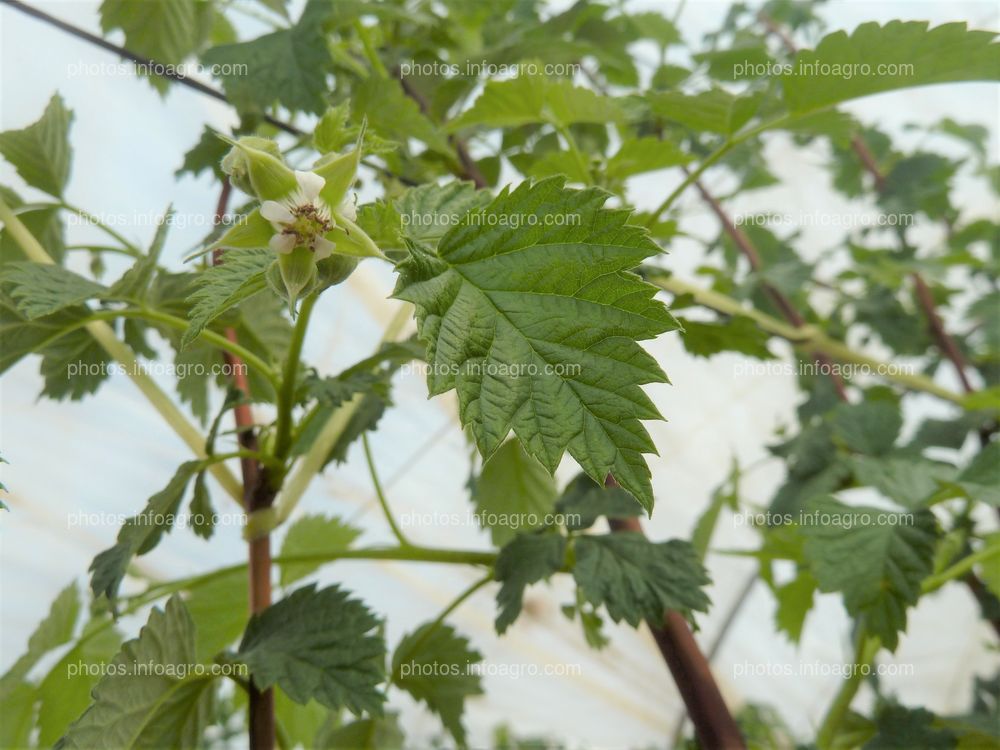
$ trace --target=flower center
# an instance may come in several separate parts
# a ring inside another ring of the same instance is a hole
[[[284,225],[282,234],[294,236],[297,246],[310,246],[317,237],[322,237],[333,228],[333,223],[316,205],[309,203],[293,207],[291,211],[294,217],[293,221]]]

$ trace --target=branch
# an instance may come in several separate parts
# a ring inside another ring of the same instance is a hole
[[[177,407],[165,392],[144,372],[132,350],[117,338],[112,328],[105,321],[95,320],[85,324],[85,328],[109,355],[123,366],[127,375],[175,432],[199,458],[206,458],[205,439],[198,430]],[[0,197],[0,219],[6,230],[22,249],[30,261],[51,265],[55,263],[38,241]],[[229,495],[239,502],[241,495],[240,483],[224,464],[216,463],[209,470]]]
[[[722,750],[743,750],[747,747],[737,724],[723,698],[708,663],[683,616],[671,610],[665,614],[662,627],[650,629],[656,643],[670,670],[692,722],[701,747]],[[643,533],[641,524],[637,518],[608,519],[613,531],[629,531]],[[613,487],[619,485],[610,474],[604,484]]]

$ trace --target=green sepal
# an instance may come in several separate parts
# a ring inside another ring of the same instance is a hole
[[[263,200],[279,200],[288,196],[296,189],[297,185],[294,172],[281,160],[277,144],[270,140],[251,136],[242,137],[238,141],[221,134],[216,135],[234,148],[223,158],[222,167],[234,185],[242,190]]]

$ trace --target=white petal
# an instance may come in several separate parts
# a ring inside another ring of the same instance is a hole
[[[340,204],[339,212],[342,216],[353,222],[357,220],[357,212],[355,202],[345,197],[345,200]]]
[[[312,172],[301,171],[295,170],[295,176],[306,202],[312,202],[317,199],[325,183],[324,178]]]
[[[260,210],[261,215],[270,222],[281,223],[291,223],[295,218],[291,211],[284,205],[275,201],[266,200],[261,203]]]
[[[317,236],[314,240],[312,246],[314,253],[315,260],[321,260],[331,255],[335,247],[335,243],[321,236]]]
[[[274,234],[269,242],[270,248],[280,254],[289,254],[295,247],[295,237],[290,234],[282,234]]]

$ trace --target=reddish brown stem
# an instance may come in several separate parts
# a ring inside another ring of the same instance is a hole
[[[700,180],[696,180],[694,184],[702,198],[709,206],[720,222],[724,230],[748,261],[753,271],[759,272],[763,269],[759,253],[748,236],[733,221],[715,197],[708,191]],[[793,326],[800,327],[806,325],[806,321],[788,298],[779,290],[772,285],[765,282],[760,286],[783,317]],[[813,352],[814,360],[821,364],[823,372],[827,373],[840,400],[847,403],[848,399],[845,383],[836,370],[829,356],[821,352]]]
[[[249,589],[249,607],[252,614],[260,613],[271,604],[271,556],[269,535],[249,541],[248,553]],[[272,750],[275,745],[276,731],[273,689],[260,691],[251,680],[249,686],[249,733],[251,750]],[[233,386],[245,397],[233,408],[238,440],[244,450],[255,451],[259,448],[252,413],[247,399],[250,393],[245,363],[237,356],[224,351],[223,356],[233,380]],[[274,494],[258,461],[251,457],[242,457],[241,461],[244,506],[248,514],[271,504]],[[230,181],[224,180],[216,208],[216,222],[220,223],[224,220],[231,191]],[[225,330],[226,338],[237,343],[237,332],[231,327]],[[220,249],[213,251],[213,264],[219,264],[224,251]]]
[[[975,389],[968,378],[966,371],[966,364],[963,356],[953,338],[948,334],[938,313],[931,290],[919,273],[913,272],[911,277],[915,285],[916,296],[927,320],[933,337],[942,353],[949,359],[956,370],[965,393],[972,393]]]
[[[694,637],[685,618],[677,612],[670,611],[665,613],[662,626],[649,628],[677,687],[693,725],[700,745],[707,750],[745,750],[746,746],[738,726],[723,698],[707,660]],[[643,533],[642,525],[637,518],[608,519],[612,530]],[[610,474],[604,483],[608,486],[618,486],[616,481]]]
[[[482,189],[490,185],[469,153],[466,143],[456,135],[450,135],[449,140],[455,149],[460,166],[457,175],[474,183],[477,188]],[[429,116],[429,105],[423,96],[405,77],[398,66],[394,70],[394,74],[399,81],[403,90],[418,106],[422,114]]]

